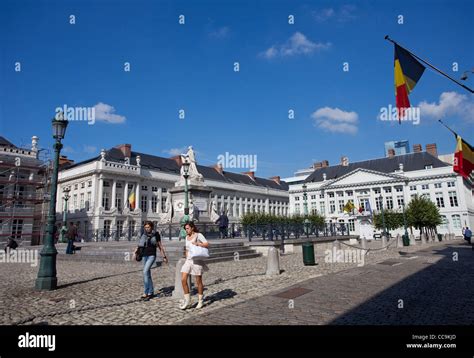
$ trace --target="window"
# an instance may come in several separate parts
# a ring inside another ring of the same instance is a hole
[[[324,199],[324,193],[321,193],[320,195],[320,199]]]
[[[396,192],[403,192],[403,187],[396,187]]]
[[[344,210],[344,204],[345,206],[344,200],[339,200],[338,203],[339,212],[341,212],[341,214]]]
[[[82,182],[81,184],[81,188],[85,188],[85,182]]]
[[[4,185],[0,185],[0,199],[4,197]]]
[[[166,211],[166,198],[164,197],[162,197],[161,202],[161,211],[164,212]]]
[[[106,187],[110,187],[110,182],[108,181],[103,181],[103,186]]]
[[[154,196],[153,196],[151,200],[152,200],[151,202],[152,208],[152,212],[156,213],[157,211],[157,207],[158,197]]]
[[[142,185],[141,188],[142,191],[148,191],[148,187],[146,185]]]
[[[167,192],[167,188],[162,188],[162,193],[166,193]]]
[[[87,198],[85,207],[87,211],[88,209],[89,211],[90,205],[91,207],[91,203],[92,193],[91,192],[87,192]]]
[[[73,207],[70,209],[74,210],[78,208],[77,203],[77,194],[74,194],[73,199]]]
[[[339,197],[343,197],[344,195],[345,194],[341,191],[339,192],[337,192],[337,196]]]
[[[452,215],[453,228],[456,229],[461,229],[461,220],[460,215],[459,215],[455,214],[457,215]]]
[[[328,192],[328,196],[331,198],[334,198],[334,194],[335,193],[331,192],[329,194]]]
[[[158,192],[158,187],[154,186],[152,186],[152,192]]]
[[[132,190],[134,187],[134,185],[132,184],[128,184],[128,190]]]
[[[122,209],[122,195],[119,193],[117,193],[116,196],[115,206],[120,210]]]
[[[455,183],[456,182],[452,181],[447,183],[447,187],[455,187]]]
[[[440,183],[435,183],[434,186],[436,188],[441,188],[442,186],[442,184]]]
[[[324,202],[320,202],[320,210],[319,210],[321,215],[325,215],[325,204]]]
[[[147,210],[147,197],[146,195],[142,195],[141,197],[140,204],[140,209],[144,212],[148,211]]]
[[[428,190],[429,188],[429,184],[423,184],[422,186],[422,190]]]
[[[88,187],[92,187],[92,181],[88,181]]]
[[[397,204],[399,208],[402,208],[404,205],[404,197],[402,196],[397,196]]]
[[[109,210],[110,208],[109,193],[104,191],[102,201],[102,206],[105,210]]]
[[[122,183],[118,182],[116,184],[116,188],[122,188]]]
[[[352,197],[353,195],[353,191],[348,191],[346,192],[347,196]]]
[[[433,169],[433,166],[431,165],[425,165],[425,169]]]
[[[416,191],[417,190],[417,186],[416,185],[412,185],[411,187],[410,185],[410,191]]]
[[[385,189],[384,187],[385,193],[391,193],[392,192],[392,188],[390,187],[386,187]]]
[[[299,197],[297,195],[295,198],[295,201],[299,201]]]
[[[364,210],[362,211],[366,211],[370,205],[369,204],[369,199],[363,198],[365,199],[359,199],[360,207]]]
[[[374,188],[373,190],[375,194],[380,194],[381,192],[380,188]]]
[[[84,198],[84,193],[81,193],[80,196],[80,209],[84,209],[85,205]]]
[[[119,237],[122,236],[123,232],[123,221],[121,220],[117,220],[117,234]]]
[[[443,194],[442,192],[438,192],[435,194],[436,198],[436,205],[440,208],[441,208],[445,207]]]
[[[457,207],[458,205],[458,201],[456,191],[451,191],[447,194],[449,195],[450,205],[452,207]]]
[[[375,198],[376,208],[378,210],[382,210],[382,208],[383,198],[379,197],[377,197]]]
[[[110,235],[111,220],[104,220],[104,224],[103,228],[104,232],[104,237],[109,237]]]
[[[298,214],[300,213],[300,204],[298,203],[296,204],[295,205],[295,213]]]
[[[74,186],[74,190],[77,190],[78,188],[78,184],[75,184]]]
[[[23,226],[23,219],[14,219],[12,222],[12,230],[11,235],[13,239],[21,239]]]
[[[391,210],[392,208],[393,210],[393,201],[392,197],[387,197],[386,200],[386,205],[387,209]]]
[[[448,220],[446,216],[445,215],[441,215],[441,222],[442,222],[440,226],[441,229],[448,230],[449,221]]]
[[[355,220],[353,219],[349,219],[348,221],[349,231],[353,231],[351,232],[355,231]]]
[[[314,199],[312,200],[316,199],[316,195],[311,195],[311,199]]]
[[[329,203],[330,208],[330,212],[331,214],[335,213],[335,201],[333,200],[332,199]]]

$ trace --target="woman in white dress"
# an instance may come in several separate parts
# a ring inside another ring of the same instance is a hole
[[[209,244],[203,235],[199,233],[194,223],[192,221],[185,224],[184,228],[186,232],[186,260],[181,270],[181,278],[184,294],[184,302],[178,307],[181,309],[191,308],[190,289],[187,282],[189,273],[190,274],[195,277],[198,290],[198,305],[195,307],[199,309],[203,307],[203,294],[204,288],[202,280],[202,273],[208,270],[207,265],[201,260],[194,260],[189,257],[189,249],[191,245],[195,245],[208,248]]]

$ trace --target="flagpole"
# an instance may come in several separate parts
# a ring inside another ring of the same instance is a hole
[[[474,90],[466,86],[448,75],[425,60],[419,57],[409,50],[399,44],[395,41],[391,39],[388,35],[387,36],[386,34],[385,39],[399,46],[405,50],[410,54],[417,59],[421,61],[442,75],[446,77],[471,93],[474,93]]]

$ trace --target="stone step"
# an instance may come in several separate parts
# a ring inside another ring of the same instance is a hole
[[[234,261],[235,259],[233,255],[232,256],[218,257],[211,257],[205,260],[205,262],[209,264],[210,263],[222,262],[229,261]],[[239,260],[255,258],[262,256],[260,255],[262,254],[256,252],[254,253],[239,255]]]

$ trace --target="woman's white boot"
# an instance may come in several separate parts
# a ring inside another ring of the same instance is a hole
[[[198,295],[198,303],[196,307],[196,309],[199,309],[203,307],[203,295]]]
[[[184,310],[191,307],[191,301],[190,294],[184,294],[184,299],[183,303],[178,307],[183,310]]]

